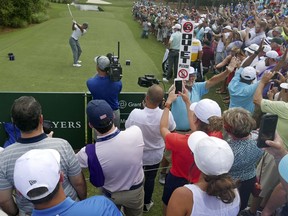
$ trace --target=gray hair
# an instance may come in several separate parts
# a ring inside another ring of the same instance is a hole
[[[224,123],[224,127],[227,132],[238,138],[242,138],[247,137],[250,133],[255,127],[256,123],[252,116],[250,112],[242,108],[238,107],[236,108],[231,108],[225,111],[224,111],[223,115]]]

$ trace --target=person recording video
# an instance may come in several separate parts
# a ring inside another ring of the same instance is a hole
[[[99,100],[101,99],[106,101],[111,107],[113,109],[114,117],[114,122],[115,126],[120,129],[120,118],[119,101],[118,97],[122,89],[122,83],[120,79],[118,80],[120,81],[115,81],[111,80],[110,75],[110,68],[111,64],[109,58],[106,56],[95,56],[94,60],[96,64],[96,70],[97,72],[95,76],[89,79],[88,79],[86,83],[88,88],[91,93],[94,100],[96,99]]]

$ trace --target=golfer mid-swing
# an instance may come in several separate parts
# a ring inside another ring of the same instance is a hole
[[[80,25],[73,20],[72,29],[72,34],[69,40],[69,43],[71,47],[73,55],[73,66],[76,67],[81,67],[81,62],[79,59],[80,56],[82,52],[82,50],[80,46],[79,41],[78,41],[80,37],[81,36],[87,32],[88,24],[89,23],[84,23],[81,25]]]

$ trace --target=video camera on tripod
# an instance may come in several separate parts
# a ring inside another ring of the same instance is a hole
[[[107,72],[111,81],[116,82],[121,80],[123,75],[122,74],[122,69],[121,65],[119,61],[120,57],[120,42],[118,42],[118,56],[116,56],[113,54],[109,53],[106,55],[109,59],[110,61],[109,70]]]

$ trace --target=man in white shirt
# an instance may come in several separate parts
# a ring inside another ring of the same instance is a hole
[[[97,187],[102,187],[103,194],[114,202],[118,208],[123,207],[126,216],[141,216],[143,213],[144,196],[143,185],[144,176],[142,158],[144,145],[142,133],[140,128],[136,126],[132,126],[124,131],[121,131],[114,125],[113,120],[114,117],[112,109],[106,101],[102,100],[93,100],[88,103],[86,111],[90,128],[94,129],[97,135],[97,139],[95,144],[89,144],[82,148],[76,155],[82,168],[89,167],[90,177],[90,182]]]
[[[144,190],[145,194],[144,199],[144,206],[143,211],[148,212],[153,205],[152,196],[154,188],[154,182],[156,177],[160,162],[162,160],[165,144],[163,139],[160,133],[160,121],[163,111],[159,106],[163,101],[164,95],[164,91],[160,86],[155,84],[150,87],[147,92],[145,99],[144,98],[145,105],[144,109],[134,109],[130,114],[128,118],[125,123],[125,127],[129,129],[132,125],[137,125],[142,131],[144,141],[143,164],[144,171],[145,177]],[[175,130],[176,124],[170,111],[169,124],[169,131]]]
[[[80,46],[79,41],[80,36],[84,35],[87,31],[88,25],[88,23],[84,23],[81,25],[80,25],[74,21],[73,22],[72,27],[72,31],[73,31],[71,36],[69,40],[69,43],[71,47],[73,55],[73,66],[76,67],[81,67],[81,62],[79,59],[80,56],[82,52],[82,50]]]
[[[175,31],[174,32],[171,36],[168,43],[169,52],[168,57],[168,70],[166,78],[164,76],[163,81],[165,82],[167,82],[170,81],[168,80],[177,76],[178,64],[179,53],[180,47],[180,43],[182,35],[181,30],[181,26],[180,24],[176,24],[171,28]],[[174,77],[173,74],[172,67],[174,71]]]

